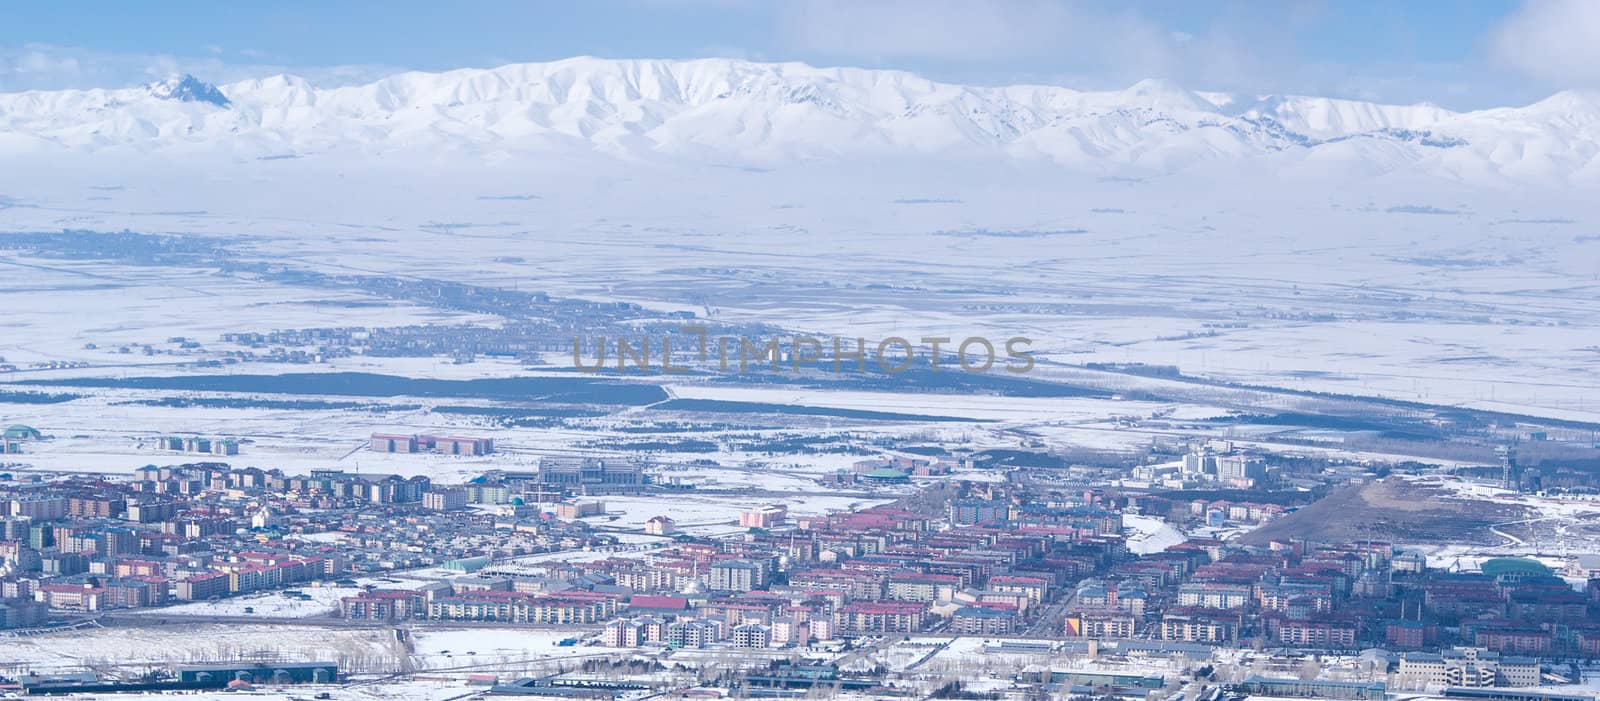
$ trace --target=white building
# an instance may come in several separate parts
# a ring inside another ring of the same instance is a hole
[[[665,637],[668,646],[674,648],[702,648],[720,639],[722,627],[718,621],[692,619],[675,621],[666,626]]]
[[[645,533],[649,535],[663,536],[672,535],[675,531],[675,520],[663,515],[658,515],[645,522],[644,529]]]
[[[763,588],[767,581],[766,570],[756,563],[746,560],[726,560],[711,565],[708,586],[712,591],[750,591]]]
[[[787,505],[772,505],[768,504],[740,513],[739,522],[741,528],[760,528],[765,529],[783,525],[787,517]]]
[[[1533,658],[1502,656],[1498,653],[1480,648],[1454,648],[1437,653],[1402,653],[1397,672],[1403,683],[1414,686],[1434,685],[1441,686],[1468,687],[1509,686],[1514,687],[1537,686],[1541,680],[1539,660]]]
[[[1248,585],[1240,585],[1204,582],[1192,582],[1181,585],[1178,591],[1178,601],[1180,606],[1214,609],[1234,609],[1243,608],[1250,602],[1252,588]]]
[[[767,626],[756,623],[746,623],[733,627],[732,632],[732,642],[735,647],[742,648],[765,648],[770,647],[772,638],[771,629]]]

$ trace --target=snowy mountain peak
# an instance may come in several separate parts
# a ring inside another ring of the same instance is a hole
[[[1144,107],[1160,110],[1179,110],[1201,112],[1215,111],[1217,104],[1169,80],[1161,79],[1143,79],[1122,92],[1129,102]]]
[[[1344,173],[1364,177],[1404,170],[1452,180],[1589,185],[1600,179],[1600,96],[1570,90],[1530,106],[1456,113],[1430,104],[1396,105],[1310,96],[1244,96],[1194,92],[1167,80],[1145,80],[1121,90],[1085,91],[1045,85],[974,86],[939,83],[908,72],[717,59],[673,60],[583,58],[431,73],[403,72],[367,84],[320,88],[293,76],[271,76],[215,87],[188,75],[139,89],[0,94],[0,156],[56,149],[90,154],[111,147],[129,153],[248,162],[324,158],[329,162],[375,158],[463,159],[467,162],[538,161],[554,154],[669,163],[778,167],[806,163],[918,158],[1014,160],[1094,173],[1166,174],[1217,162],[1269,172]],[[193,109],[194,102],[230,109]]]
[[[149,85],[148,89],[151,95],[159,99],[172,100],[184,102],[202,102],[221,107],[228,107],[231,101],[215,86],[198,79],[192,75],[185,74],[180,77],[175,77]]]

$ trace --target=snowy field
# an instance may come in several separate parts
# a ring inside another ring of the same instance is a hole
[[[630,655],[628,651],[609,648],[575,645],[562,646],[560,642],[587,636],[594,631],[585,629],[530,630],[499,627],[464,629],[413,629],[411,661],[419,668],[442,673],[495,672],[524,673],[547,668],[548,663],[590,657],[613,657]]]
[[[277,618],[311,618],[335,616],[338,611],[341,597],[356,595],[361,590],[356,587],[310,587],[296,590],[312,598],[308,601],[288,597],[277,591],[227,598],[216,601],[196,602],[155,609],[129,611],[132,615],[153,616],[246,616],[256,615]]]
[[[625,651],[587,646],[561,646],[558,642],[594,633],[591,629],[523,629],[503,627],[453,627],[433,624],[407,626],[405,640],[398,639],[392,626],[365,627],[336,625],[175,623],[131,628],[74,630],[27,636],[0,636],[0,674],[12,675],[33,671],[43,674],[88,669],[111,671],[141,669],[147,666],[241,660],[339,661],[342,668],[357,674],[385,673],[407,668],[463,679],[467,673],[480,671],[522,673],[554,660],[581,657],[627,655]]]
[[[1164,551],[1167,548],[1184,542],[1187,538],[1183,533],[1161,518],[1141,515],[1125,514],[1123,518],[1124,529],[1129,533],[1127,544],[1130,551],[1140,555]]]
[[[1600,419],[1600,238],[1592,196],[1593,95],[1568,92],[1531,105],[1467,113],[1292,97],[1261,104],[1288,132],[1264,131],[1231,110],[1252,108],[1157,80],[1098,94],[1026,85],[999,90],[937,85],[905,73],[827,70],[726,61],[639,62],[578,59],[439,74],[409,73],[370,87],[322,91],[286,78],[226,85],[245,110],[169,101],[143,90],[4,96],[4,119],[18,138],[2,145],[16,166],[0,173],[0,232],[117,231],[214,235],[239,256],[332,275],[384,275],[447,280],[691,313],[714,322],[761,322],[827,337],[1027,337],[1042,361],[1164,364],[1220,380],[1590,420]],[[207,265],[187,269],[9,255],[0,259],[0,296],[11,330],[0,346],[8,362],[84,361],[125,373],[145,363],[113,354],[117,344],[293,327],[452,323],[497,320],[341,290],[301,289]],[[976,404],[965,417],[1027,412]],[[550,92],[548,80],[593,90]],[[751,91],[704,89],[750,82]]]
[[[216,624],[174,624],[170,625],[109,629],[92,628],[27,636],[0,637],[0,660],[13,672],[36,671],[42,673],[90,668],[102,670],[247,659],[303,661],[342,660],[345,668],[375,672],[396,669],[406,651],[396,645],[392,631],[380,628],[345,628],[284,625]]]
[[[647,433],[615,430],[602,421],[574,427],[506,427],[477,416],[431,411],[436,405],[480,405],[482,401],[405,397],[367,397],[73,388],[58,390],[83,395],[81,399],[55,404],[0,404],[0,423],[27,423],[51,438],[30,444],[22,454],[5,459],[34,471],[128,473],[143,465],[211,461],[303,474],[313,469],[340,469],[350,472],[426,475],[441,483],[460,483],[491,469],[530,470],[539,456],[551,454],[613,456],[628,452],[594,447],[651,438]],[[864,456],[830,453],[800,453],[781,455],[720,447],[710,452],[652,451],[651,457],[670,468],[663,476],[710,487],[779,490],[815,489],[815,477],[847,467]],[[368,435],[379,432],[485,436],[495,438],[497,453],[483,457],[379,453],[366,449]],[[371,411],[306,408],[238,408],[203,406],[170,407],[135,404],[170,397],[202,397],[221,399],[351,402],[401,408]],[[196,455],[155,450],[154,438],[168,434],[238,440],[240,454],[233,456]],[[691,438],[717,442],[724,433],[745,442],[757,437],[796,433],[731,429],[720,432],[698,432]],[[895,436],[916,431],[920,426],[875,425],[839,420],[834,435],[854,426]],[[659,440],[681,440],[683,433],[660,433]],[[304,368],[277,366],[268,370],[299,372]],[[687,465],[692,461],[710,459],[717,465]]]
[[[678,396],[742,402],[964,417],[975,423],[774,416],[761,421],[783,423],[783,428],[748,428],[716,422],[753,422],[747,415],[623,409],[612,414],[542,426],[505,426],[487,417],[447,411],[461,406],[513,411],[519,406],[490,400],[73,387],[16,389],[70,393],[80,398],[51,404],[0,403],[0,424],[25,423],[51,439],[27,444],[23,454],[5,457],[12,469],[46,472],[95,472],[127,475],[137,467],[211,461],[303,474],[315,469],[339,469],[347,472],[428,476],[440,484],[461,483],[491,469],[528,470],[544,455],[616,457],[642,455],[658,466],[656,477],[705,489],[803,493],[818,491],[817,479],[867,457],[857,446],[868,440],[930,444],[971,451],[1017,448],[1018,434],[1034,437],[1051,449],[1081,448],[1119,452],[1140,452],[1154,443],[1177,444],[1199,435],[1230,439],[1242,447],[1359,459],[1405,460],[1419,457],[1344,449],[1340,433],[1214,420],[1231,412],[1198,396],[1194,402],[1131,401],[1117,398],[1039,398],[678,384],[670,388]],[[365,447],[370,433],[440,434],[492,437],[498,452],[485,457],[376,453]],[[433,375],[417,359],[375,369],[364,359],[347,359],[331,367],[258,364],[226,372],[272,374],[358,370]],[[238,440],[239,455],[197,455],[155,450],[154,438],[167,434]],[[480,363],[466,366],[444,365],[440,376],[462,378],[529,376],[514,364]],[[1125,382],[1129,392],[1168,391],[1173,383],[1131,376]],[[255,403],[251,406],[163,406],[158,403],[191,401]],[[705,423],[713,427],[687,431],[671,427],[676,422]],[[824,450],[775,450],[767,446],[820,445]],[[173,375],[187,370],[140,368],[128,371]],[[102,370],[49,371],[52,376],[81,376]],[[962,479],[994,479],[993,473],[963,472]],[[311,402],[312,406],[273,408],[271,402]],[[317,408],[317,402],[360,408]],[[1285,402],[1277,410],[1294,411],[1294,404]],[[895,488],[875,488],[892,497]]]
[[[230,237],[240,249],[318,270],[396,272],[702,313],[708,301],[717,321],[762,321],[830,337],[1027,336],[1041,359],[1067,363],[1138,362],[1175,365],[1190,374],[1240,382],[1579,418],[1600,416],[1600,311],[1593,297],[1600,252],[1584,203],[1559,196],[1512,198],[1494,191],[1407,181],[1329,191],[1286,191],[1264,203],[1244,180],[1226,189],[1184,178],[1132,183],[1037,171],[925,170],[889,165],[862,173],[820,165],[759,174],[712,169],[681,173],[652,169],[598,197],[589,186],[612,177],[602,163],[590,174],[526,173],[539,200],[479,200],[483,176],[445,185],[426,203],[393,197],[381,182],[340,183],[338,205],[309,193],[331,187],[317,159],[236,166],[283,182],[281,197],[304,202],[297,220],[274,218],[221,183],[169,189],[131,187],[112,193],[115,203],[86,206],[90,183],[54,188],[48,206],[0,209],[0,230],[94,229],[201,233]],[[112,343],[190,335],[211,344],[221,332],[276,328],[460,321],[473,317],[378,300],[379,306],[340,306],[337,294],[226,278],[204,270],[180,277],[118,265],[31,259],[10,262],[0,293],[21,333],[0,341],[0,354],[16,363],[50,359],[113,363]],[[952,194],[949,203],[910,205],[895,202],[933,191]],[[96,183],[145,177],[96,168]],[[688,193],[666,181],[675,176],[697,185]],[[456,373],[444,363],[424,363],[429,372]],[[158,177],[186,183],[182,170]],[[333,220],[343,238],[324,235]],[[436,229],[439,220],[469,224]]]
[[[207,208],[138,202],[175,197],[171,192],[130,188],[111,195],[129,206],[73,208],[64,194],[51,206],[0,209],[0,232],[83,228],[200,233],[225,237],[241,252],[328,272],[395,272],[713,315],[715,322],[766,322],[827,337],[1028,336],[1041,362],[1032,376],[1069,381],[1085,373],[1063,364],[1144,362],[1175,365],[1186,374],[1229,381],[1600,421],[1600,312],[1591,293],[1600,246],[1586,238],[1582,208],[1559,199],[1512,205],[1492,192],[1463,215],[1432,215],[1387,211],[1431,191],[1291,193],[1264,211],[1239,193],[1184,189],[1179,182],[1117,183],[1073,179],[1071,196],[1025,200],[1047,189],[1016,174],[941,205],[895,205],[925,185],[893,167],[876,180],[826,170],[768,174],[696,173],[749,196],[730,202],[690,193],[676,199],[626,185],[615,192],[616,208],[601,208],[591,192],[541,176],[529,181],[552,189],[536,201],[481,200],[447,188],[426,205],[404,201],[378,218],[340,217],[338,229],[360,240],[360,254],[321,233],[323,200],[308,197],[303,219],[272,218],[222,189],[194,192],[219,199]],[[206,370],[174,365],[190,359],[166,339],[186,335],[217,351],[221,333],[294,327],[499,322],[495,319],[333,290],[301,289],[203,270],[169,271],[111,263],[20,258],[1,260],[0,298],[18,332],[0,337],[0,357],[20,368],[0,380],[239,373],[366,372],[459,379],[529,375],[520,363],[489,359],[458,366],[441,359],[336,358],[320,365],[247,364]],[[493,468],[516,469],[541,453],[604,454],[604,442],[668,443],[686,436],[623,431],[653,422],[710,417],[635,408],[557,426],[505,428],[480,417],[438,412],[436,398],[295,395],[287,398],[395,405],[381,410],[290,410],[147,406],[136,402],[273,396],[149,390],[71,390],[89,397],[58,405],[0,404],[0,421],[33,425],[57,438],[10,460],[37,471],[118,471],[195,459],[141,449],[156,434],[197,434],[245,440],[232,465],[428,475],[449,484]],[[1208,434],[1203,422],[1238,408],[1237,393],[1156,379],[1098,374],[1095,380],[1140,390],[1183,391],[1184,400],[997,397],[959,393],[827,390],[670,381],[671,396],[955,417],[972,424],[788,416],[782,425],[811,434],[905,437],[931,432],[973,448],[1015,446],[1014,429],[1036,435],[1050,447],[1137,450],[1153,441]],[[662,463],[714,460],[722,467],[680,473],[707,486],[797,491],[816,475],[845,467],[858,456],[822,453],[773,456],[728,446],[733,429],[692,437],[715,444],[703,450],[655,450]],[[371,432],[443,432],[493,436],[503,453],[483,459],[373,454],[360,448]],[[1231,426],[1241,444],[1273,448],[1278,431]],[[367,182],[348,185],[354,213],[384,190]],[[154,356],[118,354],[117,345],[144,341],[162,349]],[[87,362],[85,370],[33,370],[29,363]],[[1294,401],[1254,399],[1252,408],[1293,411]],[[1058,227],[1085,231],[1064,237],[1033,237],[1027,232]],[[1336,434],[1295,436],[1326,441],[1325,454],[1342,455]],[[1531,207],[1567,224],[1527,224]],[[315,182],[314,163],[272,165],[298,172]],[[1316,222],[1315,231],[1288,231],[1279,222]],[[1017,235],[932,235],[956,229]],[[429,221],[475,222],[471,227],[431,227]],[[1013,205],[1038,206],[1026,219]],[[550,357],[547,372],[568,360]]]

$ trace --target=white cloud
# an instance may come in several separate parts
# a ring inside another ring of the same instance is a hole
[[[1559,87],[1600,87],[1600,3],[1593,0],[1529,0],[1495,29],[1490,40],[1491,51],[1498,61],[1531,77]]]
[[[1282,29],[1265,21],[1253,21],[1262,27],[1246,40],[1232,34],[1233,27],[1213,26],[1197,32],[1175,31],[1139,13],[1136,7],[1058,0],[793,0],[783,4],[778,19],[778,36],[789,48],[829,60],[860,61],[887,66],[908,61],[940,63],[959,69],[956,78],[967,78],[960,69],[1035,67],[1028,73],[1057,75],[1061,81],[1084,87],[1123,87],[1143,78],[1168,78],[1199,89],[1229,89],[1281,70],[1280,47],[1270,37]]]
[[[1278,3],[1223,3],[1204,21],[1179,28],[1139,3],[1115,4],[1070,0],[786,0],[776,16],[775,34],[785,50],[811,62],[897,66],[912,65],[929,77],[954,82],[992,83],[1043,82],[1083,89],[1117,89],[1145,78],[1166,78],[1193,90],[1222,91],[1246,97],[1269,94],[1310,94],[1401,103],[1434,100],[1462,109],[1512,104],[1544,97],[1540,88],[1463,61],[1421,63],[1404,58],[1377,58],[1352,50],[1349,60],[1310,60],[1297,37],[1339,17],[1340,4],[1309,0],[1288,0]],[[1588,12],[1600,12],[1600,0],[1571,0]],[[1600,66],[1600,58],[1585,66]]]

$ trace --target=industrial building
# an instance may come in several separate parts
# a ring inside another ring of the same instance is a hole
[[[494,453],[494,441],[488,438],[435,436],[429,435],[408,435],[375,433],[370,436],[369,447],[373,452],[406,454],[424,452],[452,455],[480,456]]]
[[[241,662],[229,664],[176,666],[173,671],[177,681],[195,683],[213,682],[220,686],[235,680],[251,682],[280,684],[293,683],[331,683],[338,679],[338,665],[333,662],[288,662],[269,664]]]
[[[646,482],[643,465],[637,462],[591,458],[543,457],[534,471],[491,471],[484,476],[483,482],[487,484],[503,484],[516,493],[533,493],[543,495],[562,493],[574,495],[615,495],[636,493],[642,489]]]

